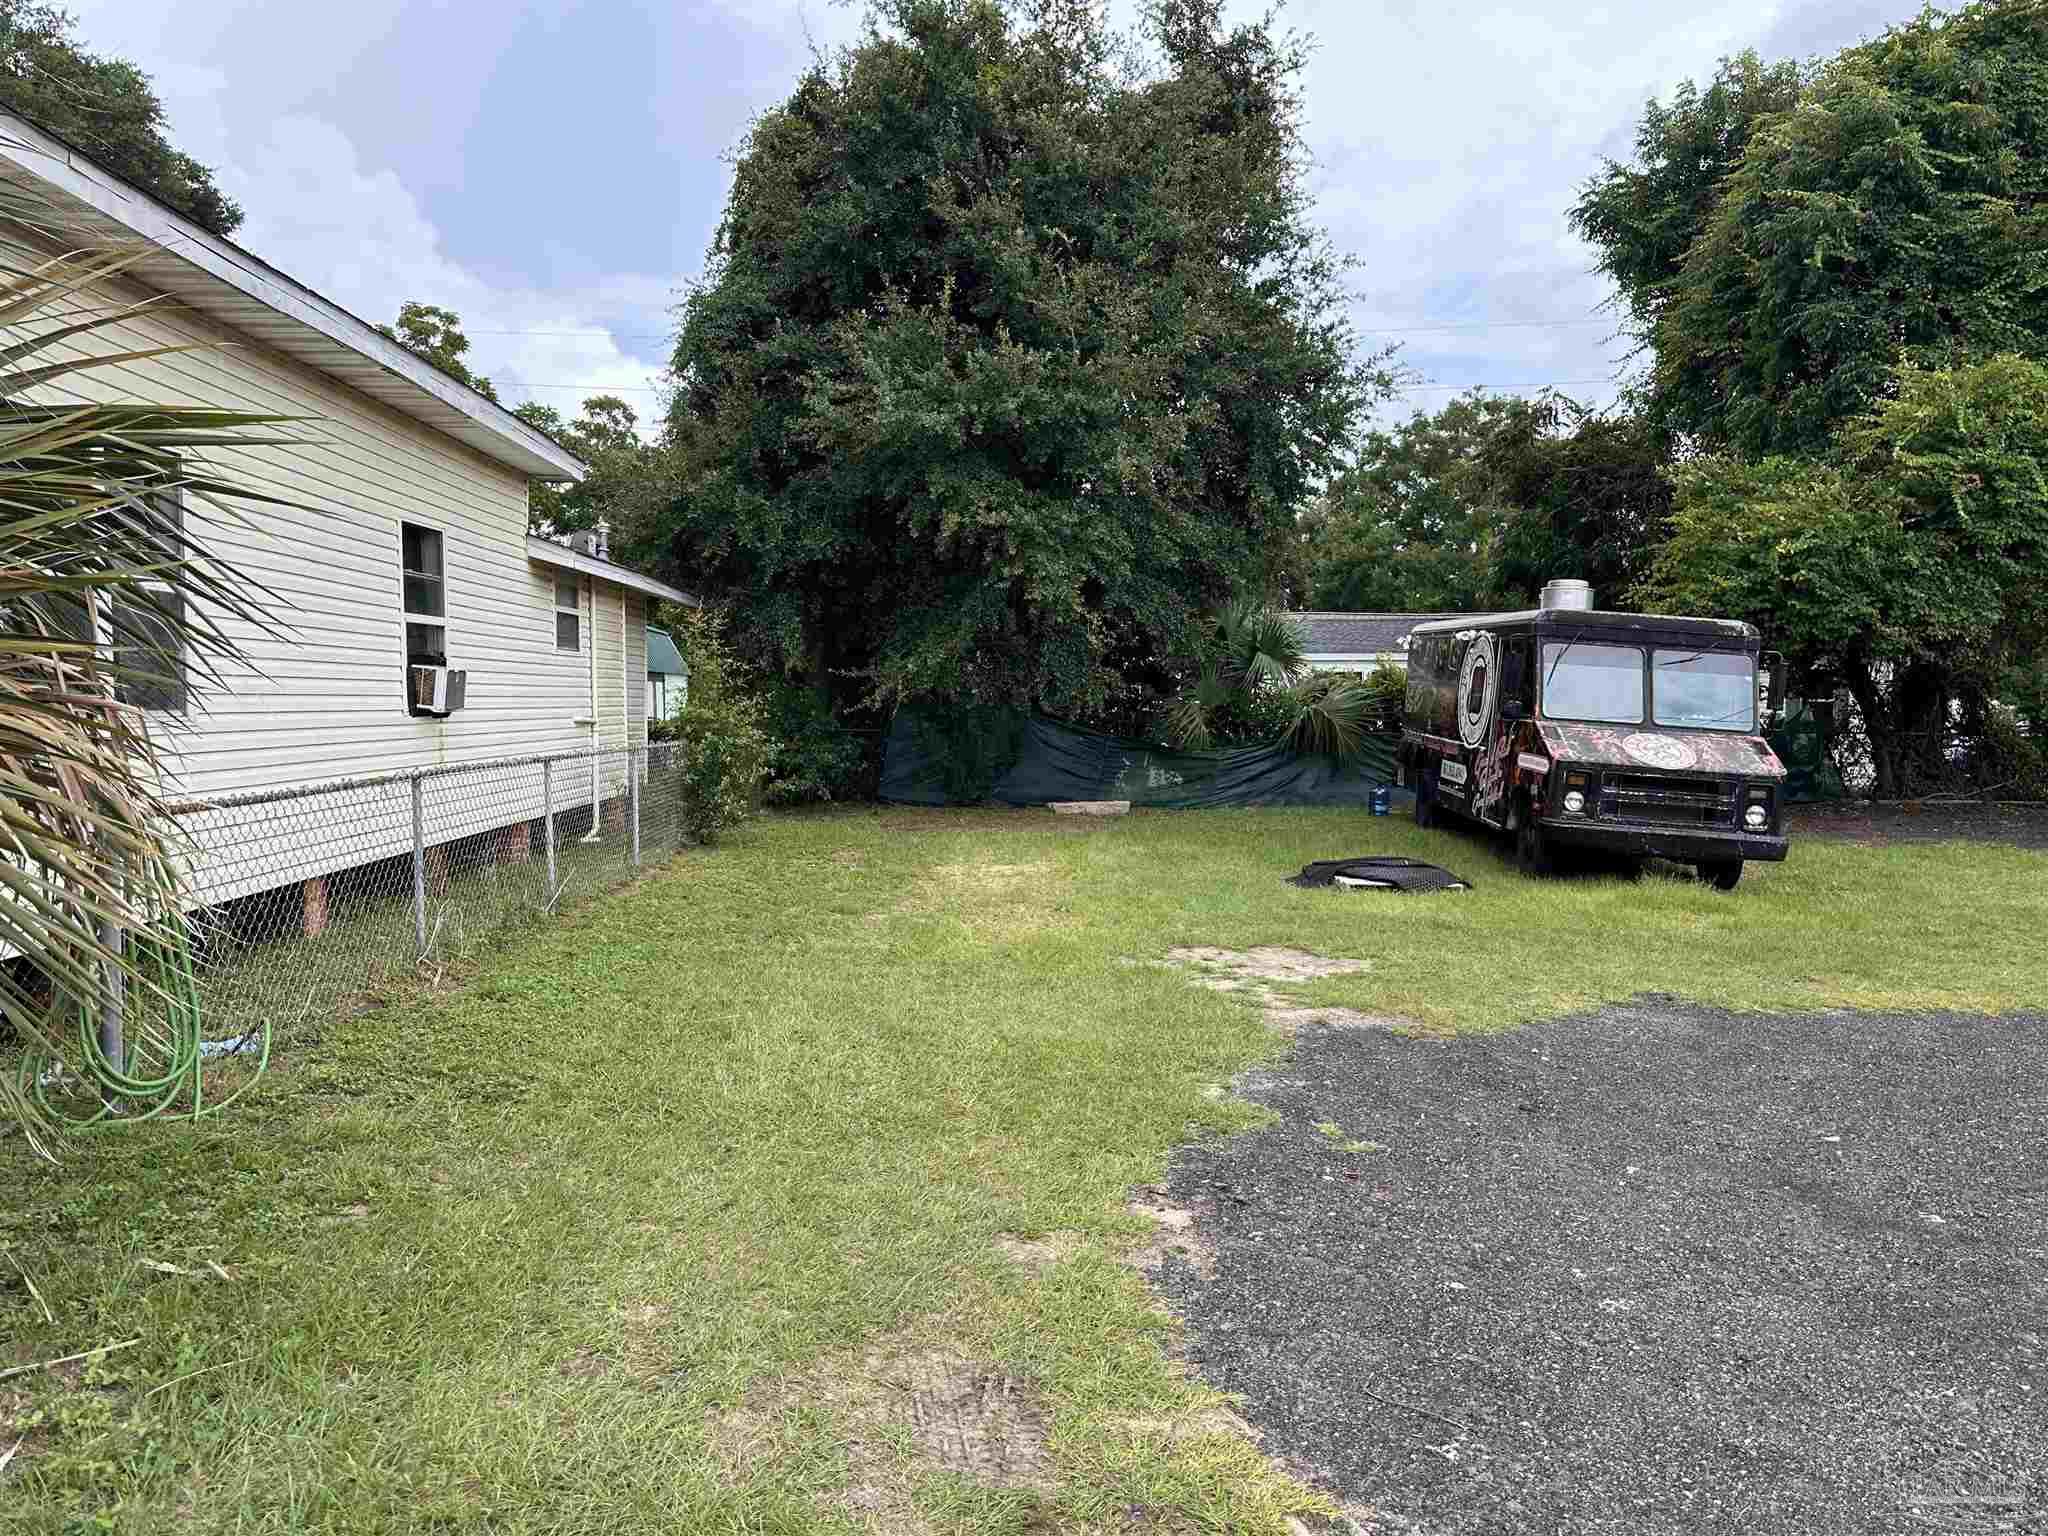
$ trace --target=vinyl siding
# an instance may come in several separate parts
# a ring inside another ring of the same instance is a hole
[[[292,504],[235,503],[232,516],[187,496],[187,530],[201,546],[267,589],[276,632],[220,615],[217,621],[245,655],[184,717],[157,716],[174,793],[200,800],[238,791],[589,748],[593,645],[597,645],[600,737],[608,747],[644,742],[644,709],[629,723],[620,678],[624,633],[624,588],[581,578],[582,648],[572,654],[555,648],[555,572],[526,559],[527,487],[523,477],[459,443],[247,338],[168,307],[129,318],[85,341],[97,354],[196,343],[200,349],[111,366],[45,391],[46,398],[163,399],[299,418],[277,430],[299,440],[289,445],[225,450],[207,457],[233,480]],[[411,812],[395,817],[382,796],[362,813],[363,845],[291,829],[272,807],[259,860],[225,851],[254,835],[255,817],[215,812],[195,819],[200,885],[212,900],[409,849]],[[399,525],[409,521],[442,533],[448,663],[467,672],[467,707],[445,721],[412,716],[405,707]],[[536,769],[533,789],[477,797],[491,826],[539,814]],[[239,871],[224,885],[206,873],[233,862]],[[111,287],[102,297],[125,302],[147,295]]]

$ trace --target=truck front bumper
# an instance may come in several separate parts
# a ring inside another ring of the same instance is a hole
[[[1651,823],[1548,814],[1539,821],[1550,840],[1558,847],[1586,849],[1638,857],[1656,857],[1683,863],[1735,860],[1777,862],[1787,858],[1789,843],[1783,832],[1755,834],[1722,829],[1690,828]]]

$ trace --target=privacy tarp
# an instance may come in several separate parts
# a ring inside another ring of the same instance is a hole
[[[1786,770],[1785,799],[1794,802],[1830,801],[1846,797],[1840,776],[1829,757],[1829,727],[1833,713],[1823,716],[1806,700],[1792,699],[1784,719],[1769,735],[1768,742]]]
[[[1369,736],[1361,760],[1340,766],[1327,757],[1298,755],[1278,746],[1207,752],[1182,752],[1084,730],[1036,715],[1012,722],[999,749],[990,752],[986,740],[962,746],[958,727],[901,710],[888,736],[879,795],[886,801],[934,806],[990,800],[1019,807],[1074,800],[1129,800],[1136,806],[1179,808],[1240,805],[1367,805],[1374,789],[1393,782],[1396,736]],[[988,763],[980,777],[960,771],[964,756]]]

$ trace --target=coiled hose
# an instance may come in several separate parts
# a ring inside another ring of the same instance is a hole
[[[171,915],[128,937],[137,972],[149,982],[146,988],[128,987],[126,1059],[116,1064],[102,1048],[93,1011],[80,1009],[76,1065],[30,1051],[19,1065],[18,1086],[45,1116],[71,1130],[100,1129],[140,1124],[173,1113],[189,1083],[190,1109],[176,1112],[195,1120],[226,1108],[259,1079],[266,1068],[272,1039],[267,1019],[258,1035],[241,1037],[224,1051],[206,1051],[188,926],[180,916]],[[255,1071],[248,1081],[219,1103],[205,1104],[202,1067],[209,1054],[239,1054],[250,1044],[259,1045]],[[97,1104],[87,1113],[69,1093],[53,1101],[50,1090],[76,1078],[93,1093]]]

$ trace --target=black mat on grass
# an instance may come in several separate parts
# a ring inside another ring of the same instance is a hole
[[[1405,857],[1389,856],[1358,856],[1353,858],[1312,862],[1287,882],[1301,888],[1340,886],[1352,889],[1385,889],[1420,892],[1471,888],[1471,883],[1438,866]]]

